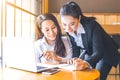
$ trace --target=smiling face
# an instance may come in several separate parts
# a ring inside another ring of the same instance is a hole
[[[78,18],[74,18],[74,17],[67,15],[65,15],[61,17],[61,21],[62,25],[66,32],[71,33],[72,33],[77,30],[78,26],[79,20]]]
[[[46,20],[42,22],[41,26],[42,30],[41,30],[45,37],[47,41],[55,41],[56,40],[57,32],[57,28],[52,20]]]

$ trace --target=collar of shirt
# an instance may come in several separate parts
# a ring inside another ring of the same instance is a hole
[[[44,36],[43,35],[42,42],[42,43],[46,45],[47,44],[48,46],[48,44]]]
[[[51,45],[48,44],[44,36],[43,35],[42,41],[43,45],[51,46],[55,46],[55,44]]]
[[[77,31],[77,35],[82,34],[86,33],[85,32],[85,31],[81,23],[79,23],[78,26]]]
[[[50,50],[54,51],[55,44],[51,45],[48,44],[44,36],[41,41],[42,50],[44,51],[45,50]]]
[[[79,23],[78,26],[77,30],[77,34],[73,33],[68,33],[75,38],[77,36],[83,34],[85,34],[85,31],[81,23]]]
[[[77,45],[77,46],[81,46],[79,47],[84,48],[82,41],[81,34],[85,34],[85,31],[82,25],[82,24],[79,23],[78,26],[76,35],[75,33],[70,33],[71,36],[73,36]]]

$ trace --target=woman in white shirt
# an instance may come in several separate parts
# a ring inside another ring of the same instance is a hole
[[[67,37],[62,37],[62,35],[60,27],[57,20],[54,15],[47,13],[48,14],[40,15],[37,17],[37,26],[38,24],[37,28],[39,35],[37,41],[35,43],[35,50],[37,54],[37,61],[39,62],[56,63],[54,64],[58,63],[61,63],[66,62],[66,59],[70,59],[72,56],[72,50],[71,48],[68,40]]]

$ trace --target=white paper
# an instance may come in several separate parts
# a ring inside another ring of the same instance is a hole
[[[51,68],[57,67],[62,69],[69,70],[71,71],[76,70],[75,66],[71,64],[53,64],[55,65],[51,64],[38,63],[37,66],[41,66]]]

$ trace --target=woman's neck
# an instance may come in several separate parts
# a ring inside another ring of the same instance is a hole
[[[46,42],[50,45],[54,45],[55,41],[56,40],[50,40],[46,39]]]

